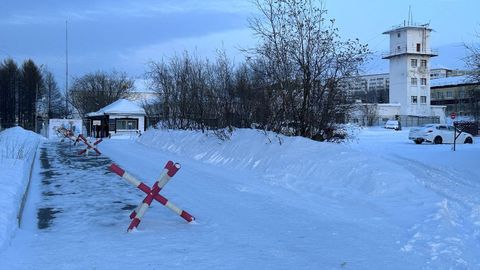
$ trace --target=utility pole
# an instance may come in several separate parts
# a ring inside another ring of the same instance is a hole
[[[68,102],[68,21],[66,21],[65,24],[65,42],[66,64],[66,70],[65,77],[66,75],[65,82],[65,110],[65,118],[67,118],[69,113]]]
[[[38,126],[37,128],[38,109],[38,87],[39,89],[38,85],[38,81],[36,84],[35,97],[35,101],[34,105],[35,104],[34,125],[34,132],[37,133],[38,133],[37,130]]]

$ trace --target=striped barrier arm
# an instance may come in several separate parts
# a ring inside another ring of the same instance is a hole
[[[151,192],[153,194],[158,194],[162,189],[168,182],[176,173],[180,168],[180,164],[178,163],[173,163],[172,161],[168,161],[159,177],[156,180],[156,181],[153,186]],[[134,219],[137,215],[137,214],[140,210],[140,209],[143,204],[143,202],[135,209],[134,209],[130,215],[130,219]],[[149,196],[148,192],[146,196]]]
[[[179,208],[169,201],[159,193],[162,189],[180,168],[180,164],[170,161],[165,165],[164,169],[151,189],[142,182],[115,164],[112,164],[109,168],[110,170],[118,175],[134,186],[146,193],[147,195],[142,202],[130,215],[131,222],[128,228],[128,232],[136,228],[137,228],[146,212],[154,199],[177,214],[188,222],[192,222],[195,218],[187,212]]]
[[[126,180],[129,183],[138,188],[147,194],[150,193],[150,188],[132,175],[125,171],[117,165],[115,164],[111,164],[110,168],[109,166],[110,171],[114,172],[115,173],[119,176]]]
[[[64,136],[65,138],[69,139],[74,142],[74,145],[79,141],[79,137],[75,136],[72,132],[68,130],[63,128],[60,128],[56,130],[59,134]]]
[[[149,187],[139,180],[115,164],[111,164],[109,168],[110,170],[118,175],[124,179],[129,183],[146,193],[150,194],[151,191]],[[138,217],[134,217],[126,231],[130,231],[137,227],[141,221],[141,219],[145,213],[151,203],[147,201],[146,197],[141,204],[136,208],[137,212],[135,212]]]
[[[93,145],[81,134],[78,136],[83,143],[88,147],[77,154],[81,155],[85,153],[90,149],[92,149],[98,154],[96,155],[101,155],[101,152],[97,149],[96,145],[97,145],[104,140],[101,139],[97,140]]]
[[[195,217],[190,214],[184,210],[181,209],[172,203],[167,199],[161,195],[159,194],[157,194],[153,196],[154,199],[162,204],[169,209],[176,213],[181,217],[187,221],[187,222],[191,222],[195,220]]]

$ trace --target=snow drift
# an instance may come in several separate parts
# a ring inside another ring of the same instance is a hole
[[[0,251],[12,236],[18,223],[17,216],[19,212],[19,207],[27,188],[30,173],[37,147],[42,137],[34,132],[25,130],[20,127],[14,127],[0,132],[0,170],[2,173],[2,177],[0,177],[0,193],[2,197],[0,201],[0,229]]]
[[[476,253],[479,249],[478,238],[480,234],[478,207],[467,194],[480,188],[475,175],[468,166],[470,153],[478,153],[478,146],[463,149],[461,154],[453,155],[448,145],[423,149],[408,141],[407,131],[394,133],[375,129],[374,136],[360,137],[364,142],[358,146],[354,143],[338,144],[322,143],[299,137],[287,137],[267,132],[240,128],[234,132],[229,140],[219,140],[214,134],[189,131],[148,130],[137,140],[141,144],[219,167],[226,167],[238,172],[243,170],[253,172],[259,180],[288,191],[289,203],[301,204],[300,208],[317,209],[325,218],[350,223],[356,228],[369,227],[380,232],[370,237],[381,239],[390,232],[392,239],[382,239],[400,254],[384,254],[381,259],[392,262],[401,254],[409,256],[427,269],[439,269],[446,265],[459,269],[479,264]],[[447,162],[454,163],[454,159],[465,165],[450,169],[437,163]],[[432,160],[432,154],[446,158]],[[369,243],[365,243],[365,248],[369,249]]]
[[[384,159],[367,155],[359,151],[354,150],[345,144],[322,143],[300,137],[288,137],[269,132],[247,129],[239,129],[234,131],[230,139],[222,141],[212,133],[206,134],[194,131],[178,131],[150,130],[146,132],[138,139],[140,143],[207,163],[222,166],[226,166],[236,170],[252,170],[262,179],[272,185],[278,185],[298,193],[312,193],[320,196],[355,201],[362,197],[362,201],[375,200],[375,204],[382,205],[378,200],[391,200],[405,196],[405,192],[410,193],[414,190],[414,176],[402,167]]]

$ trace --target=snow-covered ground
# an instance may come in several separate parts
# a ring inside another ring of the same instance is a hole
[[[0,181],[0,251],[8,244],[16,229],[18,222],[17,216],[19,212],[22,199],[28,185],[30,173],[31,165],[34,158],[37,147],[40,141],[40,136],[30,131],[27,131],[19,127],[16,127],[0,132],[0,173],[1,171]]]
[[[138,140],[106,140],[99,145],[104,157],[77,157],[78,147],[71,147],[66,143],[51,142],[43,144],[25,214],[25,223],[10,247],[0,254],[1,269],[125,269],[129,268],[156,269],[172,268],[211,269],[480,269],[480,167],[476,166],[480,152],[480,144],[460,145],[454,153],[449,145],[417,145],[407,140],[408,130],[398,132],[375,128],[362,130],[355,141],[343,144],[321,143],[302,138],[278,136],[253,130],[236,130],[230,140],[222,141],[213,136],[191,131],[148,131]],[[182,169],[160,193],[198,218],[190,225],[154,201],[136,232],[126,233],[131,209],[142,200],[143,194],[106,169],[113,161],[150,185],[169,159],[182,163]]]

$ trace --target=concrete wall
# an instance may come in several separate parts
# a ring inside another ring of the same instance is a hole
[[[404,105],[408,104],[406,89],[408,88],[408,84],[407,77],[408,79],[407,68],[407,64],[408,57],[397,57],[399,56],[390,58],[390,78],[389,99],[389,103],[396,103]],[[407,115],[407,106],[402,106],[402,113]]]
[[[76,135],[80,134],[83,132],[82,128],[83,124],[81,119],[49,119],[48,130],[48,138],[51,139],[63,139],[64,137],[58,135],[57,131],[56,133],[57,128],[61,128],[62,127],[67,129],[71,129],[74,133]]]

